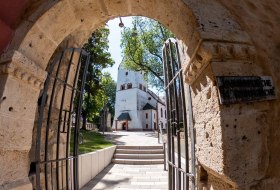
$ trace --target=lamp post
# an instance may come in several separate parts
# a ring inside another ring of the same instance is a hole
[[[124,23],[122,21],[121,17],[119,17],[120,20],[119,27],[122,28],[124,27]]]

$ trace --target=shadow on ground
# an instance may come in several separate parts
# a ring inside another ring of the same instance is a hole
[[[125,142],[119,140],[121,137],[126,136],[128,135],[123,135],[109,134],[105,134],[105,138],[113,143],[117,145],[125,145]]]
[[[114,187],[121,183],[128,182],[130,178],[124,177],[121,179],[120,178],[116,179],[112,178],[111,180],[107,179],[104,179],[104,177],[112,174],[111,170],[114,166],[114,164],[111,164],[107,167],[94,178],[95,179],[91,181],[85,185],[82,189],[83,190],[106,190]]]

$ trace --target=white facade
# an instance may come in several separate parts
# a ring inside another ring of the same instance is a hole
[[[167,119],[166,119],[167,117],[166,108],[165,104],[159,103],[158,104],[157,110],[158,116],[158,124],[162,129],[166,129],[167,123]],[[164,101],[165,103],[165,99],[164,97]]]
[[[159,117],[158,109],[163,109],[163,112],[165,112],[165,107],[163,102],[151,91],[147,89],[147,84],[143,76],[140,72],[136,72],[125,69],[120,66],[118,70],[118,76],[116,93],[115,110],[115,116],[113,126],[113,130],[153,130],[158,129],[159,122],[162,122],[164,127],[167,120],[163,117]],[[146,107],[147,109],[142,110]]]

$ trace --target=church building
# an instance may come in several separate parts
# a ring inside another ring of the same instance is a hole
[[[166,125],[166,111],[165,102],[164,98],[161,98],[153,92],[147,88],[147,83],[144,78],[143,73],[129,70],[125,69],[121,64],[118,69],[118,74],[116,94],[115,109],[115,116],[113,126],[113,130],[125,130],[129,131],[136,130],[134,131],[151,130],[157,130],[159,126],[165,129]]]

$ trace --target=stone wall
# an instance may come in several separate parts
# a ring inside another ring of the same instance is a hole
[[[195,126],[196,149],[197,163],[199,167],[206,171],[209,176],[217,176],[213,183],[208,176],[208,182],[202,181],[209,188],[223,189],[225,185],[218,186],[217,181],[227,184],[231,189],[238,188],[249,188],[253,186],[263,179],[266,174],[269,163],[269,152],[267,143],[269,136],[269,122],[272,118],[270,111],[270,105],[273,101],[265,101],[224,105],[220,104],[219,99],[219,94],[215,77],[218,76],[262,76],[268,74],[259,63],[255,55],[254,48],[243,44],[229,45],[222,43],[220,47],[226,47],[222,54],[211,54],[211,60],[208,64],[201,62],[206,65],[195,80],[191,81],[192,77],[188,78],[190,70],[189,65],[191,63],[184,50],[188,48],[180,42],[183,64],[186,69],[186,80],[191,82],[193,107]],[[244,54],[246,48],[251,48],[252,53]],[[198,172],[198,186],[200,183],[200,172]],[[237,52],[238,47],[243,49],[243,51]],[[232,54],[228,53],[227,51],[236,52]],[[195,64],[200,61],[197,58]],[[217,44],[212,41],[212,45]]]

